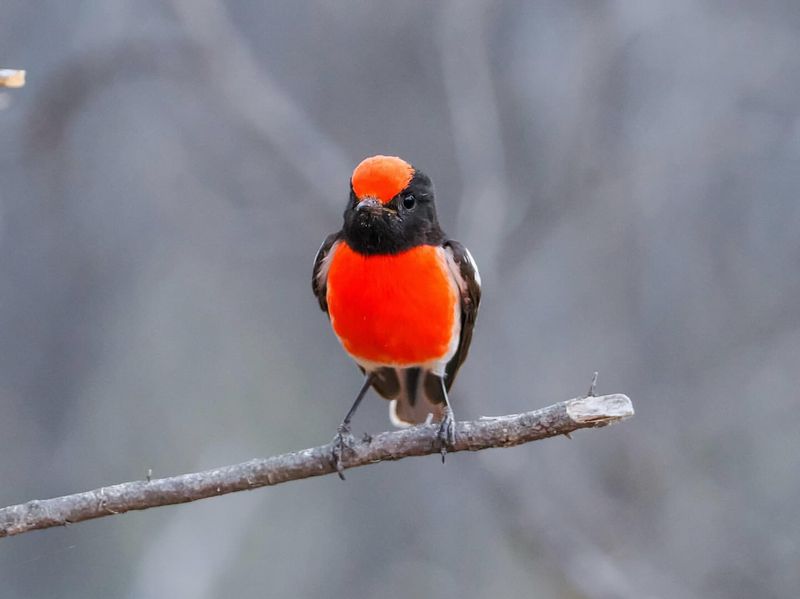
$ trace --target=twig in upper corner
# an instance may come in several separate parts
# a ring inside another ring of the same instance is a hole
[[[8,69],[0,69],[0,87],[9,88],[22,88],[25,84],[26,70]]]

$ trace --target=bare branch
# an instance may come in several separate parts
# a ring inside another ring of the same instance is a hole
[[[19,88],[25,86],[25,79],[26,71],[24,70],[10,69],[0,69],[0,88]]]
[[[492,79],[493,71],[487,42],[489,15],[494,3],[490,0],[450,0],[441,5],[439,41],[442,65],[442,79],[448,103],[453,139],[462,181],[462,196],[458,201],[457,231],[468,244],[475,256],[479,256],[481,268],[488,273],[498,270],[499,254],[505,223],[509,193],[507,184],[505,151],[501,131],[500,111]]]
[[[159,479],[129,482],[48,500],[37,500],[0,509],[0,537],[12,536],[33,530],[65,525],[96,518],[155,507],[189,502],[201,499],[336,472],[332,457],[332,445],[328,445],[200,472]],[[578,398],[526,413],[456,423],[457,440],[450,452],[475,451],[490,448],[508,447],[572,432],[584,428],[602,427],[631,417],[634,413],[630,399],[626,395],[616,394],[606,396]],[[343,457],[344,468],[353,468],[377,462],[439,453],[436,425],[425,425],[397,431],[385,432],[353,444]]]
[[[329,191],[341,183],[342,173],[350,173],[352,161],[343,148],[333,139],[324,133],[279,84],[276,80],[263,70],[231,20],[224,2],[217,0],[172,0],[171,5],[190,38],[201,47],[209,50],[205,56],[213,85],[251,128],[270,142],[296,171],[323,199],[329,201],[338,214],[340,209],[337,196]]]

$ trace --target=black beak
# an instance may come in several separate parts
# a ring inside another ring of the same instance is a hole
[[[368,213],[372,215],[377,215],[381,214],[384,210],[384,208],[380,201],[374,198],[368,197],[359,202],[356,207],[356,211],[360,213],[364,212]]]

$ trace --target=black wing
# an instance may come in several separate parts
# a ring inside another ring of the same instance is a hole
[[[456,352],[447,365],[445,375],[445,384],[448,391],[453,383],[458,370],[466,359],[471,341],[481,296],[481,285],[480,276],[476,265],[471,255],[465,246],[455,240],[447,240],[443,245],[451,263],[451,269],[458,285],[460,294],[461,320],[461,327],[459,343]]]
[[[331,250],[340,238],[341,232],[331,234],[327,237],[320,247],[315,257],[312,276],[312,289],[319,303],[321,309],[327,314],[328,310],[327,299],[327,263],[324,259],[329,255]]]

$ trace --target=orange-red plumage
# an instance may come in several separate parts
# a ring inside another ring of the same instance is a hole
[[[447,448],[455,443],[455,422],[448,393],[469,350],[480,297],[480,279],[473,259],[464,245],[446,236],[437,219],[432,179],[397,156],[373,156],[362,161],[352,173],[351,188],[341,230],[329,235],[318,249],[313,268],[312,288],[322,310],[328,314],[334,332],[349,355],[357,362],[366,378],[339,428],[333,450],[336,467],[342,477],[342,460],[353,415],[370,387],[390,402],[389,413],[393,425],[402,426],[434,421],[440,423],[437,435],[443,458]]]
[[[408,185],[413,175],[413,167],[399,157],[377,155],[367,158],[360,163],[353,172],[352,179],[353,190],[359,199],[369,197],[378,198],[383,204],[387,203]]]
[[[418,246],[398,254],[363,255],[354,251],[342,241],[334,248],[327,279],[327,302],[333,328],[347,351],[357,360],[397,366],[422,364],[441,359],[447,355],[453,341],[458,294],[440,248],[426,245]]]

